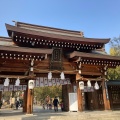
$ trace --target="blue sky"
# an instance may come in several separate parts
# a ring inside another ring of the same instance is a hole
[[[7,33],[5,26],[5,23],[11,24],[15,24],[11,21],[13,20],[28,23],[40,25],[53,27],[58,28],[82,31],[84,32],[84,36],[90,38],[109,38],[113,39],[114,37],[118,37],[120,34],[120,0],[0,0],[0,36],[8,36]],[[106,45],[106,50],[109,54],[109,45]]]

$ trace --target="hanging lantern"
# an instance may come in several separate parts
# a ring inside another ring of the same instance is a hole
[[[28,87],[29,89],[33,89],[35,85],[34,80],[29,80],[29,82],[28,82]],[[33,92],[31,91],[31,92]],[[32,94],[32,93],[31,94]]]
[[[9,86],[9,79],[7,77],[4,82],[4,86]]]
[[[94,88],[97,90],[99,89],[99,86],[96,80]]]
[[[18,77],[15,83],[15,86],[19,86],[20,85],[20,81],[19,77]]]
[[[91,83],[90,80],[88,80],[87,85],[89,87],[91,87]]]
[[[31,62],[31,66],[35,65],[34,64],[34,59],[32,59]]]
[[[79,85],[80,90],[84,90],[84,83],[85,82],[81,81],[80,80]]]
[[[49,72],[48,75],[48,79],[52,79],[52,72]]]
[[[61,72],[60,76],[63,81],[65,79],[64,72]]]

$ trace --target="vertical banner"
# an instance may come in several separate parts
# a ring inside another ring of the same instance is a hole
[[[44,86],[48,86],[48,80],[46,76],[44,79]]]
[[[48,85],[51,86],[52,86],[52,81],[48,79]]]
[[[56,83],[59,87],[60,83],[60,79],[58,78],[56,78]]]
[[[14,89],[13,90],[14,86],[15,85],[10,85],[9,87],[9,91],[13,91]]]
[[[55,78],[52,78],[52,83],[54,87],[56,85],[56,81]]]
[[[35,87],[39,87],[40,85],[40,80],[38,76],[35,81]]]
[[[19,91],[23,90],[22,87],[22,85],[19,85],[18,88]]]
[[[8,91],[9,90],[9,86],[4,86],[4,91]]]
[[[17,91],[18,89],[18,87],[14,85],[14,91]]]
[[[60,78],[60,84],[63,85],[64,85],[64,80],[61,80]]]
[[[27,85],[23,85],[23,90],[26,90],[27,89]]]
[[[68,84],[72,84],[71,83],[69,78],[65,79],[67,80]]]
[[[0,91],[3,91],[4,87],[3,85],[0,85]]]
[[[67,83],[68,85],[68,82],[66,78],[64,81],[65,86]]]
[[[44,87],[44,81],[43,77],[40,77],[40,87]]]

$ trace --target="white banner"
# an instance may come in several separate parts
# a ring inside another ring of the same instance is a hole
[[[27,85],[23,85],[23,90],[26,90],[27,89]]]
[[[44,81],[43,77],[40,77],[40,87],[43,87],[44,85]]]
[[[3,85],[0,85],[0,91],[3,91],[4,88]]]
[[[14,86],[15,85],[10,85],[9,87],[9,91],[13,91],[14,89],[13,90]]]
[[[8,91],[9,90],[9,86],[4,86],[4,91]]]
[[[55,78],[52,78],[52,84],[55,85],[56,85],[56,81]]]
[[[48,80],[48,85],[51,86],[53,85],[51,80]]]
[[[60,84],[63,85],[64,85],[64,80],[60,80]]]
[[[46,78],[44,78],[44,86],[48,86],[48,79]]]
[[[18,89],[19,91],[23,90],[22,85],[20,85],[19,87],[18,85]]]
[[[60,83],[60,79],[58,78],[56,78],[56,83],[59,87]]]
[[[40,81],[38,76],[35,81],[35,86],[38,87],[40,86]]]
[[[18,90],[18,86],[14,86],[14,91],[17,91]]]
[[[68,83],[66,84],[71,84],[70,79],[68,78],[66,79]]]

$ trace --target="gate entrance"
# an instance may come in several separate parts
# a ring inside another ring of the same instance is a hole
[[[35,85],[37,87],[41,86],[62,85],[62,92],[66,111],[69,111],[69,102],[68,93],[76,92],[78,101],[78,110],[83,112],[84,108],[90,110],[103,109],[103,104],[105,110],[110,110],[110,102],[111,98],[109,99],[106,85],[107,69],[110,68],[114,68],[120,64],[120,58],[108,55],[106,55],[104,48],[105,44],[109,42],[110,39],[106,39],[86,38],[84,37],[83,32],[79,31],[65,30],[61,29],[42,26],[34,25],[26,23],[19,22],[15,22],[15,26],[6,24],[6,28],[9,36],[8,38],[4,37],[0,37],[0,85],[3,86],[6,78],[9,81],[4,86],[9,86],[11,90],[15,84],[17,79],[19,78],[20,82],[19,86],[26,85],[25,95],[24,100],[25,100],[25,104],[23,108],[23,111],[29,114],[33,113],[32,112],[33,98],[33,90],[28,88],[28,80],[32,80],[36,81]],[[83,94],[80,88],[79,83],[81,80],[84,84],[85,82],[85,86],[89,86],[91,82],[93,90],[96,82],[100,89],[93,92],[86,92],[83,99]],[[71,84],[68,84],[68,77]],[[89,83],[89,85],[86,84],[87,80]],[[116,99],[116,97],[113,98]]]

